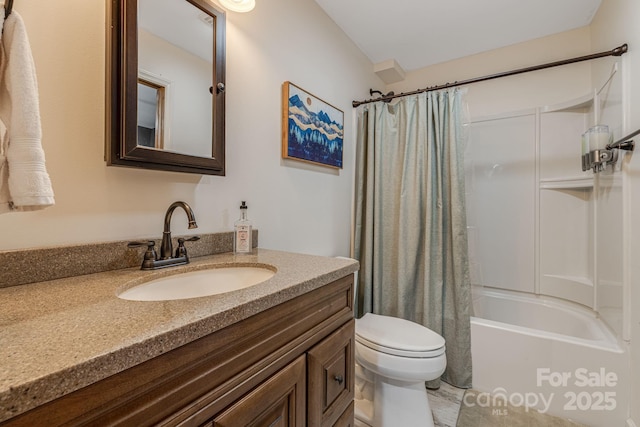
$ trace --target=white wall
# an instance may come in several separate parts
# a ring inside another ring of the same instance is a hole
[[[212,96],[208,89],[213,85],[213,67],[212,63],[145,30],[139,29],[138,34],[139,53],[138,57],[140,69],[169,82],[166,88],[164,117],[170,128],[164,135],[164,149],[199,156],[212,157],[212,139],[213,129],[211,122],[213,107]],[[213,51],[213,34],[209,44]]]
[[[216,177],[105,166],[104,158],[105,38],[105,1],[69,0],[62,2],[33,0],[15,2],[14,9],[22,15],[27,26],[38,74],[45,154],[56,197],[55,207],[32,213],[11,213],[0,216],[0,250],[160,236],[165,209],[175,200],[185,200],[194,208],[200,228],[187,231],[185,217],[177,211],[173,221],[174,234],[230,231],[238,214],[241,199],[249,205],[249,219],[260,229],[260,247],[330,255],[349,255],[352,179],[354,164],[351,101],[365,96],[369,88],[381,85],[367,59],[312,0],[258,0],[255,10],[247,14],[227,13],[227,177]],[[344,169],[339,171],[281,160],[281,85],[287,79],[345,111]]]
[[[421,88],[478,77],[583,55],[592,54],[588,27],[578,29],[454,60],[407,73],[405,81],[386,86],[385,91],[393,90],[397,93],[410,91]],[[585,95],[591,89],[590,67],[588,62],[575,64],[483,82],[470,85],[467,98],[469,105],[469,112],[472,117],[486,116],[559,103]]]

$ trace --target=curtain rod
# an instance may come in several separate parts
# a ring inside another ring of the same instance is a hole
[[[12,9],[14,0],[6,0],[5,5],[4,3],[5,15],[5,20],[11,13]]]
[[[564,60],[523,68],[465,80],[428,87],[424,89],[420,89],[410,92],[384,96],[378,98],[361,101],[353,101],[352,104],[354,108],[364,104],[379,101],[383,101],[388,102],[395,98],[448,88],[500,78],[538,70],[590,60],[610,56],[621,56],[628,51],[628,46],[626,43],[612,50]]]

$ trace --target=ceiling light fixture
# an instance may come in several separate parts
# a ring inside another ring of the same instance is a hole
[[[232,11],[237,12],[248,12],[254,9],[255,5],[255,0],[219,0],[220,4],[225,8]]]

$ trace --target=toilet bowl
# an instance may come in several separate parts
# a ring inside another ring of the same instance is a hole
[[[446,367],[445,340],[440,335],[421,325],[403,319],[367,313],[360,319],[356,319],[356,342],[355,346],[356,374],[355,426],[370,427],[433,427],[434,424],[425,386],[425,381],[433,380],[441,376]]]
[[[433,418],[426,391],[425,382],[440,378],[446,367],[445,342],[443,337],[431,330],[414,322],[398,318],[368,313],[356,320],[355,367],[355,427],[434,427]],[[354,295],[357,295],[358,272],[354,272]],[[349,259],[345,257],[336,258]]]

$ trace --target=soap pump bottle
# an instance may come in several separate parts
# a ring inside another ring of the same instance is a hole
[[[240,217],[234,224],[234,253],[241,254],[251,253],[252,249],[252,226],[247,217],[247,210],[248,208],[245,201],[242,201],[240,208]]]

